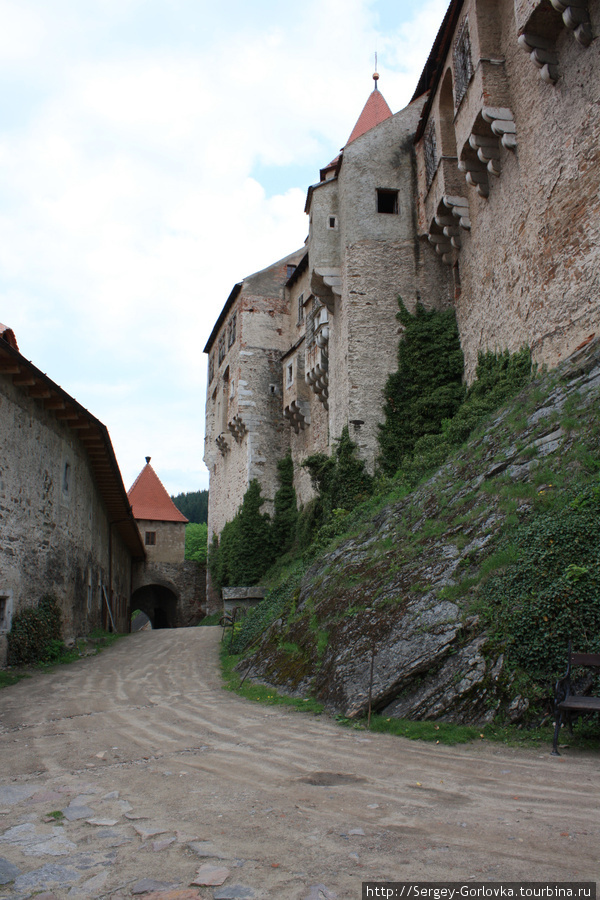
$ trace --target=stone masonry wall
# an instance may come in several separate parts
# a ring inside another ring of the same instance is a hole
[[[456,307],[468,379],[473,379],[479,350],[517,348],[528,343],[537,362],[553,367],[600,327],[600,78],[598,74],[600,43],[597,39],[587,48],[578,43],[549,4],[542,11],[557,35],[555,42],[559,76],[555,85],[542,81],[539,70],[517,42],[519,28],[514,15],[514,0],[503,0],[493,5],[471,1],[464,5],[472,31],[473,65],[477,69],[479,48],[504,60],[505,82],[500,90],[474,78],[456,114],[454,125],[459,158],[472,130],[481,132],[478,107],[509,106],[516,125],[516,150],[500,148],[500,176],[489,175],[489,197],[480,196],[475,188],[463,182],[463,191],[469,202],[471,229],[461,233],[462,248],[454,253],[461,275]],[[589,6],[594,34],[600,32],[600,2],[591,0]],[[545,4],[519,4],[521,27],[529,14]],[[419,190],[421,197],[427,194],[421,165]],[[440,116],[439,95],[433,105],[432,116]]]
[[[297,263],[304,253],[298,251],[273,266],[246,279],[234,305],[215,340],[215,346],[233,314],[237,315],[236,340],[227,351],[208,388],[205,460],[210,473],[210,495],[208,525],[209,542],[236,513],[250,481],[255,478],[259,480],[266,502],[263,508],[268,513],[272,508],[272,500],[277,489],[276,462],[285,455],[289,447],[287,428],[283,418],[281,357],[288,345],[288,304],[284,294],[288,265]],[[243,426],[236,438],[226,427],[238,417]],[[221,450],[214,441],[222,434]]]
[[[387,376],[397,368],[397,351],[401,326],[396,319],[399,295],[411,310],[419,300],[429,307],[445,307],[451,302],[447,281],[438,267],[429,267],[430,248],[420,246],[415,233],[414,216],[415,171],[412,138],[423,105],[420,100],[346,146],[340,177],[341,234],[344,245],[342,276],[342,295],[333,317],[330,390],[331,416],[331,438],[338,438],[344,425],[349,424],[350,434],[372,471],[377,455],[377,427],[382,418],[383,390]],[[398,190],[398,214],[389,214],[377,212],[377,188]]]
[[[148,563],[180,563],[184,561],[185,555],[185,522],[164,522],[152,520],[143,520],[139,519],[137,525],[146,551]],[[154,535],[154,543],[148,541],[147,535]]]
[[[101,625],[106,614],[102,591],[109,583],[109,524],[106,512],[92,476],[86,453],[73,432],[40,405],[13,386],[9,378],[0,376],[0,596],[8,598],[9,615],[5,624],[9,629],[11,617],[26,607],[35,606],[46,593],[55,595],[61,608],[64,639],[71,639]],[[118,628],[127,620],[131,568],[130,557],[117,532],[112,528],[113,614]]]

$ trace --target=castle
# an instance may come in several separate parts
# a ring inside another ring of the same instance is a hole
[[[329,451],[345,425],[370,469],[375,465],[385,379],[396,367],[399,326],[396,316],[399,294],[410,310],[419,302],[429,308],[455,308],[468,381],[474,377],[479,351],[530,348],[534,361],[552,368],[600,328],[600,313],[600,0],[451,0],[410,105],[393,115],[376,84],[341,154],[321,170],[319,181],[307,190],[309,233],[305,247],[234,286],[205,347],[208,358],[205,459],[210,475],[209,540],[234,516],[251,479],[258,478],[265,498],[275,496],[277,460],[291,451],[300,503],[312,496],[309,475],[299,464],[311,453]]]

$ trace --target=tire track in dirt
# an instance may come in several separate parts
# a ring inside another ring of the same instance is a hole
[[[94,789],[92,799],[112,790],[149,824],[158,821],[169,832],[214,841],[223,856],[247,861],[235,878],[253,886],[257,896],[304,900],[312,884],[324,883],[341,898],[359,897],[362,879],[597,880],[600,821],[597,754],[573,754],[554,760],[547,749],[520,750],[484,743],[459,747],[420,744],[393,737],[343,729],[330,720],[249,702],[222,689],[217,662],[219,629],[199,628],[144,632],[127,637],[97,657],[22,682],[2,692],[0,712],[0,765],[5,781],[45,791]],[[106,897],[118,885],[147,875],[188,885],[199,864],[183,839],[156,853],[150,839],[143,840],[122,811],[112,811],[125,835],[107,883]],[[84,841],[87,849],[99,841],[90,825],[71,822],[68,839]],[[0,830],[23,819],[25,807],[18,804],[0,819]],[[345,783],[335,783],[338,773],[348,776]]]

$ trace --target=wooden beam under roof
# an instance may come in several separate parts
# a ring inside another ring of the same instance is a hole
[[[37,383],[29,388],[29,395],[34,399],[39,400],[44,399],[48,399],[52,397],[52,392],[49,387],[46,386],[41,383],[35,382]]]
[[[28,373],[21,374],[13,374],[13,384],[17,386],[32,386],[36,384],[36,379],[35,375]]]

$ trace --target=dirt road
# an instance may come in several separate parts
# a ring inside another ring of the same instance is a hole
[[[147,632],[129,636],[100,655],[20,683],[0,693],[0,896],[45,898],[128,897],[228,900],[232,898],[281,898],[285,900],[358,900],[363,880],[541,881],[597,880],[600,870],[600,757],[569,752],[560,759],[549,757],[549,749],[526,751],[485,744],[451,748],[344,729],[329,720],[249,702],[222,690],[217,663],[219,628],[199,628]],[[200,880],[223,881],[220,886],[192,885],[200,870]]]

